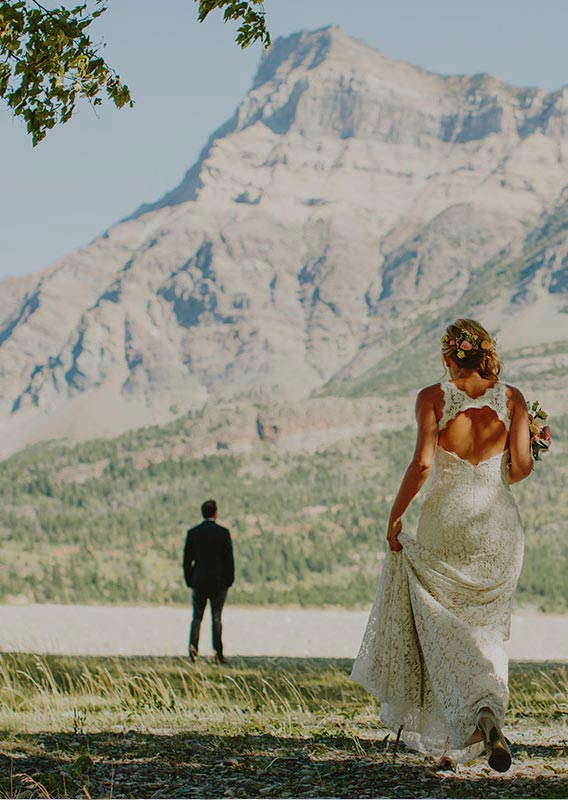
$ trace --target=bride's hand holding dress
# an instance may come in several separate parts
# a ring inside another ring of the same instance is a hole
[[[387,536],[387,540],[391,551],[398,552],[403,549],[401,544],[398,541],[399,534],[402,533],[402,520],[399,518],[389,520]]]
[[[417,425],[417,439],[413,456],[404,476],[391,510],[387,535],[387,540],[391,551],[396,552],[402,549],[402,545],[398,541],[398,537],[402,530],[402,517],[412,500],[416,496],[431,472],[434,460],[438,437],[438,430],[435,407],[432,401],[432,387],[427,387],[418,394],[415,407],[415,414]]]

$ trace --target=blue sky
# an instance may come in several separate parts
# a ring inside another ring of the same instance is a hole
[[[250,85],[261,53],[258,47],[240,51],[233,42],[234,28],[214,18],[199,26],[194,0],[110,0],[110,9],[98,23],[97,36],[106,42],[105,54],[131,88],[137,103],[133,110],[116,111],[104,104],[97,117],[85,106],[70,123],[49,133],[47,140],[33,150],[22,125],[0,104],[0,166],[3,190],[0,196],[0,277],[31,272],[49,265],[58,257],[88,241],[143,202],[153,200],[175,185],[196,157],[210,132],[230,115]],[[273,37],[302,29],[314,29],[333,23],[390,55],[441,73],[490,72],[514,84],[556,89],[568,82],[568,53],[565,42],[568,25],[568,0],[554,0],[390,0],[264,0]]]

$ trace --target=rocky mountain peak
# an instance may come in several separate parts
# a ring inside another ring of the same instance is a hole
[[[262,57],[252,85],[253,92],[261,86],[278,78],[285,79],[288,74],[298,69],[312,70],[329,57],[333,47],[340,45],[341,40],[347,38],[340,29],[334,26],[328,26],[319,30],[311,32],[302,31],[283,37],[278,37]]]
[[[106,435],[224,403],[301,402],[315,394],[401,394],[414,388],[391,364],[407,362],[399,347],[407,338],[438,342],[438,329],[451,316],[480,316],[500,334],[505,348],[557,345],[568,337],[564,196],[568,182],[567,94],[513,88],[489,76],[439,76],[385,56],[333,27],[278,39],[261,63],[255,81],[232,118],[210,137],[201,155],[175,189],[39,275],[21,281],[3,282],[0,294],[0,439],[4,454],[43,437]],[[414,383],[435,354],[417,349],[412,369]]]

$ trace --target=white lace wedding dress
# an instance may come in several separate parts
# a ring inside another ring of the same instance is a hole
[[[438,445],[430,489],[421,507],[416,539],[404,532],[398,537],[403,551],[387,553],[377,593],[351,677],[380,699],[382,724],[396,732],[402,727],[401,738],[412,748],[437,756],[445,754],[464,762],[483,752],[483,742],[464,747],[476,726],[476,711],[482,706],[491,706],[501,724],[508,704],[508,660],[502,644],[509,637],[512,598],[521,569],[523,554],[523,532],[518,510],[507,480],[508,450],[475,465]],[[475,399],[449,382],[442,384],[445,404],[438,430],[465,410],[489,406],[508,430],[510,422],[507,408],[506,385],[499,382]]]

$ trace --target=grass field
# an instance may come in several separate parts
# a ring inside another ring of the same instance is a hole
[[[202,661],[194,666],[183,658],[78,658],[7,654],[0,657],[0,796],[16,797],[408,797],[568,797],[568,674],[566,664],[510,664],[511,699],[506,732],[512,743],[514,766],[503,776],[489,770],[483,759],[459,767],[458,772],[436,772],[431,762],[401,746],[395,755],[394,737],[378,725],[378,704],[368,693],[348,680],[349,660],[312,659],[236,659],[227,669]]]

